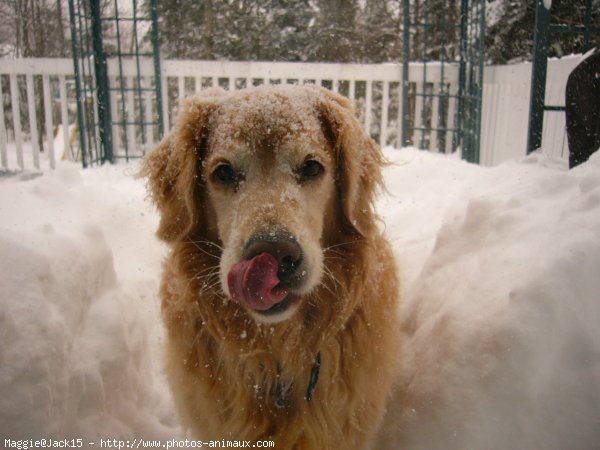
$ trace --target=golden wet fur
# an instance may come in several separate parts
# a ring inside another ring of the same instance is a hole
[[[142,174],[148,178],[149,190],[161,216],[157,235],[172,248],[165,262],[161,288],[162,312],[167,331],[167,375],[181,419],[192,435],[203,439],[274,440],[277,449],[368,449],[382,420],[392,383],[398,353],[399,327],[396,316],[399,286],[391,250],[380,232],[373,206],[374,194],[381,182],[382,155],[372,140],[363,132],[350,101],[321,88],[288,86],[253,88],[236,92],[212,91],[186,99],[173,129],[144,162]],[[227,271],[241,256],[245,243],[253,234],[283,229],[292,233],[304,250],[307,273],[296,308],[272,321],[229,299],[226,283]],[[214,176],[223,160],[244,174],[243,182],[227,185]],[[317,160],[323,167],[322,175],[302,181],[297,173],[307,159]],[[306,398],[316,356],[320,354],[320,374],[311,401]]]

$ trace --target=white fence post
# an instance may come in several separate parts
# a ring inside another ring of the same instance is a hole
[[[0,100],[0,162],[3,169],[7,170],[8,168],[7,141],[7,137],[5,125],[4,102]],[[0,73],[0,92],[1,94],[3,89],[2,84],[2,77]]]
[[[386,146],[388,131],[388,127],[389,99],[389,81],[384,81],[382,91],[382,105],[381,118],[380,135],[379,144],[382,149]]]
[[[12,108],[14,132],[17,157],[17,163],[20,169],[24,169],[24,157],[23,153],[22,130],[21,121],[20,104],[18,82],[16,73],[11,73],[9,77],[10,92]]]
[[[51,96],[50,91],[49,75],[45,74],[42,76],[43,88],[43,94],[45,113],[46,133],[46,137],[48,148],[49,159],[51,168],[54,169],[56,165],[56,161],[54,149],[54,130],[52,114]]]
[[[59,74],[59,89],[61,112],[61,120],[63,139],[63,158],[67,158],[70,151],[70,129],[68,117],[67,91],[66,86],[66,78],[64,74]]]
[[[26,74],[26,83],[27,97],[29,121],[29,125],[31,137],[31,143],[33,155],[33,163],[35,168],[39,170],[40,168],[39,149],[36,114],[34,86],[33,81],[33,74]]]

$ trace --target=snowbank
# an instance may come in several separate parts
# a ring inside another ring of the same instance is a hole
[[[600,440],[600,253],[600,156],[569,172],[563,163],[537,155],[491,168],[478,167],[452,158],[407,149],[385,153],[394,162],[385,171],[389,191],[378,203],[403,274],[404,340],[398,344],[404,360],[400,381],[377,449],[418,448],[593,448]],[[145,198],[143,183],[132,178],[133,166],[102,167],[84,170],[65,162],[39,177],[15,176],[0,178],[0,433],[1,440],[54,436],[58,438],[178,438],[182,436],[161,371],[162,330],[158,312],[157,289],[164,247],[153,238],[158,216]]]
[[[568,172],[560,163],[538,154],[493,168],[481,168],[423,153],[403,152],[390,156],[399,164],[386,173],[392,195],[382,200],[382,211],[388,211],[388,230],[405,274],[403,364],[402,377],[385,426],[386,435],[376,448],[531,449],[596,448],[600,440],[600,209],[600,154],[580,169]]]
[[[156,296],[161,259],[164,250],[153,237],[157,221],[153,209],[145,200],[144,186],[128,175],[132,168],[106,167],[83,171],[76,165],[62,163],[59,169],[31,179],[31,174],[0,179],[0,330],[2,341],[0,349],[0,427],[2,439],[69,438],[168,438],[180,435],[160,370],[161,331]]]

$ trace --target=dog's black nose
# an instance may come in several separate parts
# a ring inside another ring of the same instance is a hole
[[[283,231],[257,233],[250,238],[243,252],[243,259],[249,260],[262,253],[268,253],[274,257],[278,263],[278,271],[277,276],[282,283],[292,287],[299,282],[303,278],[302,274],[299,270],[303,257],[302,249],[295,238],[291,233]]]

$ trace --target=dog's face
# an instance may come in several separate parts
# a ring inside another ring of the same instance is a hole
[[[335,169],[332,143],[327,142],[323,130],[323,126],[308,99],[301,101],[284,96],[271,95],[263,96],[254,93],[253,97],[235,97],[220,105],[212,115],[202,173],[207,199],[211,210],[209,226],[215,229],[223,248],[220,264],[220,277],[223,291],[247,309],[249,313],[262,322],[278,322],[289,318],[298,307],[301,299],[319,284],[323,269],[323,231],[326,218],[334,212],[335,190]]]
[[[259,322],[274,323],[289,319],[308,296],[322,281],[325,268],[324,251],[341,242],[359,239],[370,232],[373,220],[372,195],[374,188],[380,181],[380,158],[378,150],[362,130],[348,101],[325,90],[312,88],[271,87],[197,97],[189,100],[173,131],[149,157],[142,172],[149,177],[153,197],[162,213],[159,237],[170,242],[210,242],[219,248],[219,278],[222,291]]]

